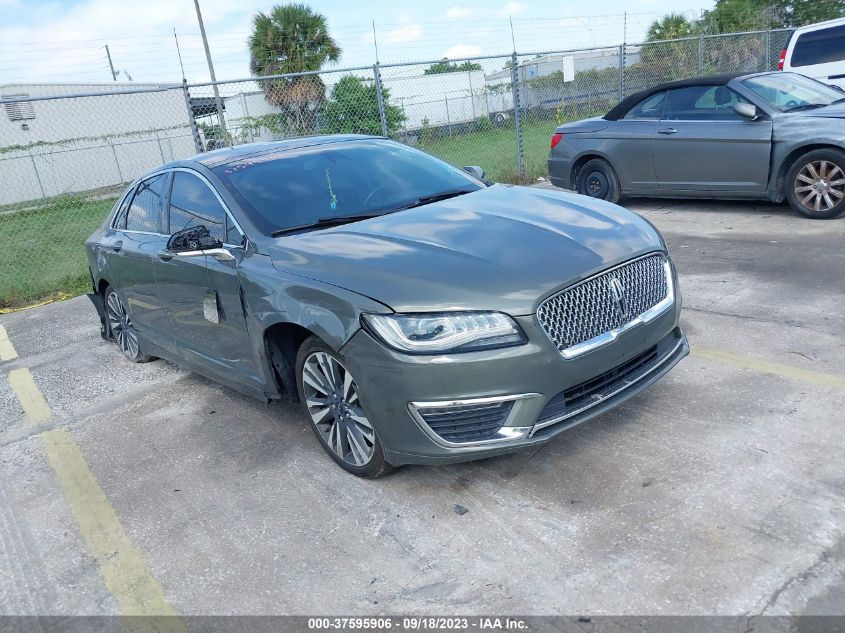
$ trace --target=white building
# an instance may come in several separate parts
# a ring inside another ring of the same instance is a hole
[[[164,162],[196,154],[188,111],[181,85],[167,85],[111,82],[99,84],[0,84],[0,205],[31,201],[54,196],[95,190],[131,181],[144,172]],[[28,101],[9,101],[13,99],[55,97],[62,95],[91,95]],[[121,91],[132,90],[137,92],[117,94]]]

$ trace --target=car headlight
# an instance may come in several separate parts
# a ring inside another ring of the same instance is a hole
[[[526,340],[524,334],[510,316],[496,312],[452,312],[448,313],[394,314],[390,315],[376,314],[363,314],[362,319],[366,328],[388,346],[399,351],[418,354],[452,352],[465,352],[524,344]]]

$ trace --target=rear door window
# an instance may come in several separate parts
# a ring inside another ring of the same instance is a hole
[[[791,55],[790,63],[791,67],[798,67],[829,63],[845,60],[845,25],[805,32],[799,35]]]
[[[625,114],[623,119],[660,119],[663,112],[663,108],[666,94],[665,92],[660,92],[644,99]]]
[[[121,221],[119,228],[124,228],[128,230],[155,233],[162,233],[163,202],[169,174],[161,174],[140,182],[131,203]]]

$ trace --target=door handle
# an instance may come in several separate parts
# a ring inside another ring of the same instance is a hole
[[[116,252],[118,252],[122,249],[123,243],[122,239],[119,241],[115,242],[109,246],[110,249]]]
[[[167,251],[159,251],[158,256],[161,260],[166,262],[172,260],[174,256],[175,255],[171,252]]]
[[[678,130],[674,128],[668,128],[663,130],[659,130],[658,133],[664,135],[671,135],[676,134]]]

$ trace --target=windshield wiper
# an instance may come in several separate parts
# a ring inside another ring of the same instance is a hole
[[[792,107],[785,110],[784,112],[791,112],[810,109],[814,109],[824,107],[830,104],[821,104],[815,103],[817,104],[805,104]]]
[[[320,218],[314,222],[297,225],[278,229],[270,233],[271,237],[278,237],[287,234],[301,231],[311,229],[323,228],[345,224],[376,217],[384,214],[382,213],[366,213],[364,214],[358,214]]]
[[[452,190],[426,196],[420,197],[410,202],[394,208],[393,210],[403,210],[417,207],[469,193],[475,190],[469,190],[461,189],[459,190]]]

